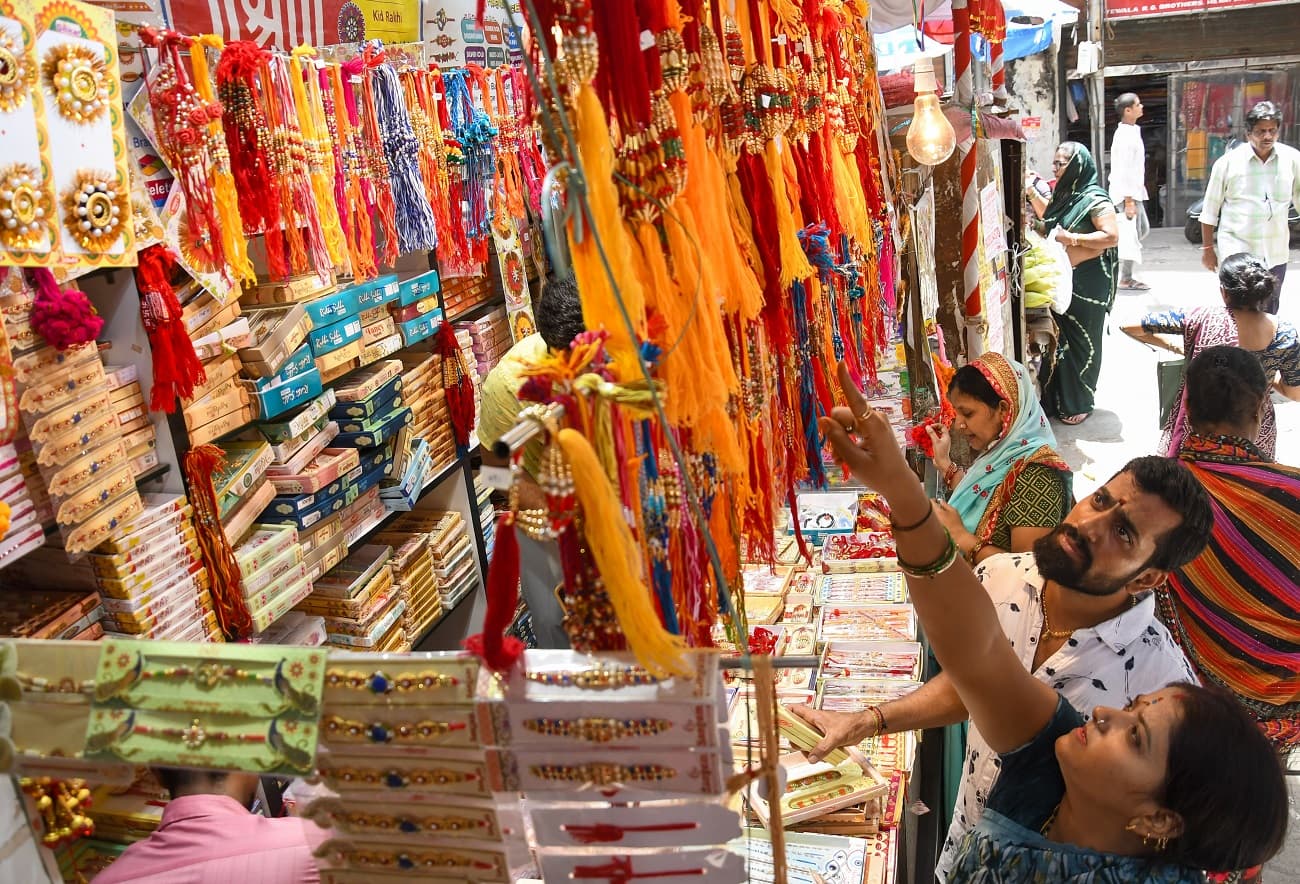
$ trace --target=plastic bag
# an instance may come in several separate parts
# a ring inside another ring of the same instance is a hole
[[[1050,307],[1054,313],[1063,314],[1068,311],[1072,300],[1072,266],[1067,251],[1060,237],[1066,235],[1059,226],[1053,229],[1047,238],[1045,247],[1055,260],[1057,273]]]
[[[1064,245],[1052,235],[1045,239],[1030,230],[1025,237],[1029,247],[1024,259],[1024,275],[1025,307],[1030,308],[1049,307],[1059,314],[1068,309],[1071,297],[1072,271]]]

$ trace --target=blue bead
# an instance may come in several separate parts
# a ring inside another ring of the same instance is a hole
[[[397,863],[400,868],[407,870],[414,868],[415,864],[411,858],[405,854],[400,854],[397,858]]]
[[[404,777],[399,772],[393,771],[385,775],[385,784],[390,788],[402,788],[406,786],[406,782]]]
[[[402,819],[399,823],[398,827],[400,831],[407,833],[413,833],[418,831],[418,826],[412,821],[408,819]]]
[[[388,678],[382,673],[376,672],[369,678],[369,687],[372,692],[378,694],[384,694],[389,692],[391,688]]]
[[[369,726],[368,733],[369,737],[372,742],[388,742],[390,739],[390,735],[386,727],[381,724],[373,724]]]

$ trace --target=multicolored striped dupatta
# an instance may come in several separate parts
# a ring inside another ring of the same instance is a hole
[[[1300,746],[1300,469],[1274,464],[1249,441],[1226,437],[1210,438],[1192,434],[1185,438],[1179,455],[1209,492],[1214,514],[1213,534],[1207,549],[1191,563],[1172,573],[1166,588],[1160,594],[1162,617],[1203,679],[1234,692],[1258,719],[1279,750]]]

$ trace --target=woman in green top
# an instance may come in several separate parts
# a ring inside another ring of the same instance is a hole
[[[1114,207],[1107,191],[1100,185],[1096,163],[1088,149],[1076,142],[1065,142],[1057,148],[1052,168],[1058,177],[1050,203],[1045,201],[1031,185],[1026,192],[1040,220],[1034,224],[1045,235],[1059,226],[1058,239],[1064,244],[1073,268],[1072,300],[1065,314],[1056,314],[1060,342],[1053,365],[1048,367],[1042,400],[1047,414],[1073,426],[1083,422],[1092,413],[1101,364],[1105,320],[1113,304],[1116,288],[1118,230]]]
[[[973,564],[998,553],[1027,551],[1062,521],[1072,504],[1070,469],[1056,451],[1056,439],[1040,405],[1027,368],[996,353],[986,353],[956,371],[946,392],[956,414],[953,428],[966,437],[977,456],[965,471],[951,462],[951,437],[941,424],[927,428],[933,443],[935,467],[950,493],[948,503],[937,503],[938,515],[962,552]]]

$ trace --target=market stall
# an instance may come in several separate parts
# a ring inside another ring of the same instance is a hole
[[[925,166],[910,181],[892,144],[863,4],[741,3],[732,14],[709,2],[532,3],[512,16],[466,10],[371,31],[342,10],[335,29],[304,15],[272,34],[178,3],[161,22],[74,2],[21,2],[0,8],[14,82],[0,93],[0,122],[14,137],[16,165],[0,169],[0,352],[6,396],[0,429],[0,683],[11,727],[0,761],[18,777],[30,833],[0,866],[15,880],[86,880],[156,828],[167,798],[151,766],[261,773],[266,805],[288,807],[325,829],[315,854],[325,880],[626,880],[629,874],[716,880],[922,880],[929,871],[905,808],[923,781],[916,733],[890,734],[811,766],[807,731],[781,704],[845,710],[902,696],[922,683],[926,658],[894,553],[887,508],[831,462],[816,422],[835,405],[840,362],[909,446],[914,424],[941,411],[933,193]],[[554,550],[567,650],[528,649],[531,613],[519,598],[522,544]],[[479,440],[486,376],[524,345],[513,428]],[[586,331],[560,346],[531,347],[552,284],[572,273]],[[998,241],[989,238],[985,291],[996,294]],[[1004,227],[994,188],[986,206],[988,236]],[[461,24],[461,43],[436,39],[450,22]]]

